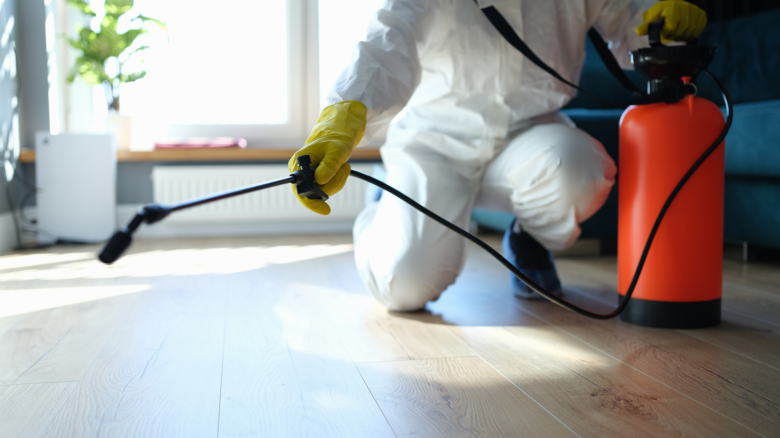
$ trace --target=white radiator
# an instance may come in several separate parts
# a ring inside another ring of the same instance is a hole
[[[349,178],[343,190],[328,201],[332,211],[328,217],[322,217],[304,208],[293,196],[289,185],[275,187],[208,204],[173,214],[165,220],[170,223],[203,223],[226,222],[232,223],[243,222],[269,222],[273,223],[311,221],[341,221],[354,219],[365,206],[365,195],[367,183],[356,178]],[[154,191],[154,199],[155,203],[174,204],[187,200],[287,176],[289,172],[286,165],[232,165],[214,166],[154,166],[152,175]],[[352,165],[354,169],[370,175],[373,167],[371,164]]]

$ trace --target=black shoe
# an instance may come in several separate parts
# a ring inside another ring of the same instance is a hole
[[[503,249],[504,255],[511,263],[532,280],[556,296],[562,295],[561,283],[556,270],[551,252],[547,250],[527,233],[522,232],[518,233],[513,233],[514,223],[506,232],[503,239]],[[547,299],[534,291],[513,274],[510,273],[513,293],[517,298],[542,300]]]

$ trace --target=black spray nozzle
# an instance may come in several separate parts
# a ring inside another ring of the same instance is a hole
[[[167,216],[172,211],[169,207],[155,204],[142,207],[128,224],[128,225],[115,233],[109,240],[98,255],[98,259],[105,264],[111,264],[118,260],[124,252],[128,249],[132,242],[132,235],[143,222],[150,224],[161,220]]]
[[[132,233],[125,228],[115,233],[106,244],[98,256],[98,259],[105,264],[111,264],[118,260],[121,256],[129,247],[132,241]]]
[[[328,201],[329,197],[316,183],[315,176],[316,165],[312,167],[309,155],[302,155],[297,158],[297,162],[301,169],[290,174],[295,178],[294,184],[298,187],[296,187],[298,195],[309,199]]]

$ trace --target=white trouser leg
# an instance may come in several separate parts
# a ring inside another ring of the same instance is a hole
[[[455,281],[465,263],[465,240],[389,193],[384,193],[379,201],[366,208],[358,217],[354,227],[355,257],[360,276],[377,299],[393,311],[413,311],[423,308],[426,302],[436,300],[445,289]],[[424,148],[383,149],[383,159],[387,172],[387,183],[448,220],[467,230],[478,184],[459,175],[443,157]]]
[[[553,123],[534,126],[522,132],[512,139],[504,150],[489,164],[483,177],[481,190],[477,198],[477,206],[498,211],[508,211],[514,213],[521,227],[547,248],[553,250],[563,249],[574,243],[580,234],[579,224],[594,214],[604,203],[614,182],[617,167],[599,142],[581,130],[562,124]]]

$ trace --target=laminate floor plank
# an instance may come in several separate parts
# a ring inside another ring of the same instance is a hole
[[[685,330],[681,332],[770,366],[780,369],[780,323],[773,323],[772,320],[780,320],[780,301],[770,294],[751,290],[740,290],[740,285],[733,286],[725,282],[724,291],[722,321],[719,326],[701,330]],[[574,259],[563,261],[564,281],[577,282],[577,285],[564,285],[567,291],[589,296],[605,304],[604,308],[614,308],[618,300],[618,296],[615,292],[615,276],[611,273],[605,273],[603,268],[591,270],[587,268],[593,261],[589,259],[578,260]],[[582,303],[595,308],[597,303],[588,303],[586,298]],[[567,298],[579,298],[570,293]]]
[[[136,298],[136,294],[127,294],[99,300],[52,308],[32,313],[0,335],[0,384],[11,384],[78,381],[103,346],[116,325],[118,320],[130,307]]]
[[[780,324],[776,324],[730,308],[724,308],[721,317],[721,322],[718,326],[700,330],[679,330],[679,332],[712,344],[774,368],[780,369]],[[599,304],[603,304],[603,309],[614,308],[618,298],[614,291],[591,287],[587,285],[566,285],[567,299],[593,309],[600,308]],[[599,302],[589,302],[589,297]]]
[[[433,437],[516,436],[530,437],[534,436],[549,437],[576,436],[571,430],[559,421],[481,359],[475,357],[378,362],[357,364],[361,373],[398,436]]]
[[[474,352],[465,345],[442,325],[425,323],[399,315],[389,314],[386,309],[377,303],[372,303],[369,309],[353,307],[346,300],[341,302],[348,305],[332,315],[340,315],[333,318],[332,323],[339,332],[345,347],[354,362],[366,362],[400,360],[411,360],[435,358],[474,356]]]
[[[761,436],[731,419],[718,413],[641,371],[577,338],[580,332],[596,322],[562,309],[559,311],[573,317],[566,327],[574,336],[542,321],[523,309],[524,301],[515,299],[509,292],[508,279],[499,274],[500,270],[478,254],[470,254],[468,273],[463,276],[463,282],[450,290],[438,302],[429,304],[428,309],[454,324],[451,329],[484,359],[581,436],[621,436],[630,431],[631,436],[664,436],[668,435],[695,436]],[[547,302],[530,302],[554,312],[560,308]],[[598,304],[589,299],[582,299],[579,304]],[[486,322],[485,318],[494,318],[493,324]]]
[[[24,313],[20,314],[16,314],[4,317],[0,317],[0,337],[7,331],[19,323],[25,318],[29,316],[29,313]]]
[[[435,317],[429,318],[427,312],[400,313],[390,312],[369,295],[341,294],[339,299],[330,299],[322,303],[322,310],[333,316],[331,324],[339,329],[353,362],[367,362],[397,360],[411,360],[456,357],[475,356],[474,352],[448,330],[445,325],[429,322],[439,322]],[[341,281],[350,291],[366,289],[362,283],[349,283]]]
[[[640,327],[614,320],[602,321],[589,320],[550,303],[519,300],[506,301],[506,293],[492,294],[496,309],[490,313],[496,315],[511,313],[511,308],[539,317],[573,336],[685,395],[759,433],[770,436],[780,429],[780,376],[776,369],[677,331]],[[486,289],[485,296],[491,296],[490,290],[498,291],[507,288],[502,278],[502,269],[489,259],[478,253],[469,256],[472,264],[484,264],[478,285],[470,288],[465,283],[463,288],[473,293],[480,288]],[[587,274],[599,276],[595,289],[614,280],[613,274],[595,269]],[[559,263],[559,270],[565,281],[570,274],[566,263]],[[585,305],[587,298],[568,293],[567,298]],[[434,303],[429,309],[441,312],[446,311]],[[493,276],[483,271],[493,269]],[[578,266],[579,271],[588,270],[583,266]],[[604,303],[592,302],[603,307]]]
[[[686,334],[719,346],[770,366],[780,369],[780,298],[766,291],[724,281],[722,322],[720,326],[702,330],[684,330]],[[605,307],[615,306],[619,298],[615,292],[616,276],[603,266],[601,259],[572,259],[563,262],[564,282],[578,282],[574,287],[570,284],[566,286],[567,290],[574,292],[581,292],[607,304]],[[588,269],[592,264],[601,265],[598,269]]]
[[[588,258],[560,260],[558,264],[562,274],[564,284],[587,285],[590,293],[599,292],[595,295],[608,302],[616,303],[617,298],[615,294],[617,282],[616,273],[617,269],[613,258],[599,258]],[[755,283],[747,284],[724,280],[722,304],[724,310],[732,310],[780,325],[780,294],[773,292],[771,287],[759,287]]]
[[[690,336],[720,347],[780,370],[780,326],[770,324],[730,311],[724,311],[722,315],[722,321],[720,325],[706,330],[687,330],[681,331]]]
[[[737,261],[725,259],[723,263],[723,275],[724,283],[738,284],[744,286],[762,290],[776,295],[780,295],[780,265],[777,261],[769,262],[754,262],[744,263]],[[613,256],[600,256],[595,257],[569,258],[576,263],[580,260],[585,260],[589,266],[598,267],[611,272],[617,270],[617,257]]]
[[[778,261],[766,262],[753,262],[745,263],[738,261],[726,259],[724,262],[724,281],[755,287],[780,296],[780,264]]]
[[[741,285],[736,285],[724,282],[722,305],[724,309],[740,312],[758,319],[768,321],[776,325],[780,325],[780,296],[775,296],[769,293],[748,289]]]
[[[284,437],[314,436],[321,437],[394,437],[393,432],[351,359],[340,331],[332,323],[340,316],[327,313],[322,304],[333,300],[333,293],[317,285],[327,281],[327,271],[303,264],[291,264],[234,279],[229,300],[221,405],[219,437],[265,436]],[[304,278],[297,275],[304,268],[309,275]]]
[[[61,382],[57,383],[25,384],[0,386],[0,438],[36,438],[40,435],[71,393],[76,384],[75,382]]]
[[[393,324],[381,315],[382,311],[387,312],[370,296],[366,293],[350,294],[343,291],[347,290],[364,292],[362,284],[358,287],[354,284],[343,289],[321,285],[308,284],[308,288],[315,294],[314,298],[321,314],[329,316],[326,325],[342,340],[341,344],[348,354],[351,361],[360,362],[379,360],[408,360],[415,353],[388,329],[387,324]],[[447,337],[452,337],[449,333],[445,333]],[[340,263],[336,266],[346,266]],[[438,349],[434,348],[430,353]],[[335,283],[340,285],[344,283]]]
[[[547,303],[521,301],[511,296],[508,272],[497,262],[471,244],[463,275],[437,300],[420,312],[392,313],[376,302],[359,279],[354,264],[351,235],[151,240],[138,240],[124,259],[108,268],[93,261],[95,247],[58,247],[0,257],[0,438],[7,424],[32,436],[168,437],[307,436],[361,437],[426,436],[755,436],[780,436],[780,337],[779,268],[770,265],[724,262],[724,309],[722,326],[704,330],[664,330],[639,327],[619,321],[592,321]],[[611,309],[616,301],[615,257],[559,257],[557,261],[568,299],[599,311]],[[500,247],[500,236],[491,236],[489,244]]]
[[[390,312],[373,298],[359,278],[354,267],[354,256],[350,253],[330,256],[328,265],[323,265],[326,269],[311,277],[319,280],[305,283],[299,279],[297,282],[311,290],[316,298],[319,313],[328,316],[324,324],[338,331],[343,344],[353,361],[361,362],[473,356],[474,353],[442,325],[423,323],[417,318],[425,312],[412,313],[413,317],[408,319],[409,314]]]
[[[523,310],[540,317],[594,347],[721,414],[734,420],[759,433],[770,437],[780,431],[780,370],[765,365],[676,331],[636,326],[618,321],[593,321],[586,324],[581,323],[578,315],[541,303],[519,303]]]
[[[481,357],[579,435],[583,437],[622,436],[698,436],[702,437],[759,436],[732,420],[718,414],[630,366],[604,354],[562,332],[554,333],[547,324],[536,321],[513,327],[453,327],[452,330],[465,340]]]
[[[399,359],[413,360],[443,358],[475,356],[475,352],[442,325],[425,323],[411,319],[405,319],[389,315],[384,315],[375,319],[375,323],[379,326],[374,329],[390,334],[402,347],[407,356]],[[353,354],[353,361],[358,362],[385,361],[394,359],[378,354],[371,354],[362,348],[360,354]],[[361,342],[360,346],[365,347],[366,343]],[[350,348],[353,353],[357,348]],[[353,347],[358,343],[350,343]],[[373,353],[378,351],[375,347]]]
[[[224,328],[224,291],[219,281],[199,281],[193,278],[177,278],[143,293],[127,316],[118,325],[63,407],[42,436],[47,437],[212,437],[217,436]]]

